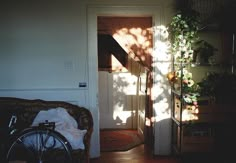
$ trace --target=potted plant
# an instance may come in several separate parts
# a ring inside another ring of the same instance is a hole
[[[234,74],[226,73],[228,72],[220,73],[219,73],[214,72],[210,73],[206,76],[198,83],[199,87],[199,92],[201,96],[207,96],[211,98],[215,103],[224,104],[235,103],[236,89],[236,75]]]
[[[195,46],[193,60],[193,62],[200,64],[208,64],[210,62],[212,64],[214,64],[214,61],[210,61],[210,57],[213,57],[214,53],[219,49],[217,49],[212,45],[208,42],[204,40],[200,40],[196,42],[194,46]]]

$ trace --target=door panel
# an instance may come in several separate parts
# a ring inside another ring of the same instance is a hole
[[[144,133],[145,121],[145,116],[146,100],[146,74],[145,70],[142,71],[144,72],[140,74],[139,81],[138,98],[138,123],[137,130],[138,128],[138,132],[143,138]]]

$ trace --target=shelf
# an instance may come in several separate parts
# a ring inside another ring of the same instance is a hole
[[[220,124],[224,123],[225,124],[229,124],[233,122],[236,123],[235,114],[236,116],[236,110],[234,105],[224,105],[211,104],[207,105],[199,105],[199,112],[197,113],[190,113],[193,115],[197,117],[197,119],[191,120],[188,121],[184,120],[183,113],[182,116],[183,120],[182,121],[183,125],[194,124],[200,123],[215,124]],[[174,114],[172,118],[174,121],[178,121],[179,124],[180,122],[180,108],[176,106],[175,107]],[[184,105],[182,109],[182,114],[185,109],[186,109],[185,106],[187,105]],[[178,100],[176,105],[179,105],[180,107],[180,100],[179,102]]]
[[[177,145],[174,145],[172,146],[174,154],[178,155],[182,154],[180,152],[180,150]]]
[[[176,95],[181,96],[181,92],[178,90],[179,91],[173,90],[172,89],[172,93],[174,93]]]
[[[188,64],[190,63],[185,63],[181,62],[183,63],[179,62],[175,62],[175,65],[178,65],[179,67],[179,65],[183,67],[190,65]]]
[[[201,152],[209,152],[213,149],[215,141],[214,131],[214,127],[201,124],[196,124],[198,125],[191,126],[187,126],[177,127],[176,130],[177,136],[176,140],[178,140],[174,146],[176,146],[175,148],[180,150],[177,152],[182,153]]]
[[[181,146],[181,153],[199,152],[211,152],[213,150],[214,144],[214,137],[206,136],[183,136],[183,140]]]
[[[179,126],[180,125],[180,121],[176,119],[176,118],[172,116],[172,120]]]

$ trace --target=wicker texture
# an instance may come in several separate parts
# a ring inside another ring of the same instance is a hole
[[[78,162],[81,163],[88,163],[89,161],[90,155],[89,157],[90,143],[91,137],[93,130],[93,119],[91,113],[88,109],[62,101],[48,101],[36,99],[34,100],[16,98],[8,97],[0,97],[0,114],[5,115],[3,119],[0,119],[2,123],[6,117],[5,121],[9,120],[9,116],[6,116],[13,114],[17,115],[17,120],[16,129],[21,130],[30,126],[38,112],[42,110],[47,110],[53,108],[61,107],[66,109],[70,115],[74,117],[78,124],[78,128],[82,130],[86,128],[87,132],[84,137],[84,140],[85,150],[73,150],[73,157],[76,163]]]

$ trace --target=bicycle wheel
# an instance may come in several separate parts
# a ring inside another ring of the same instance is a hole
[[[56,131],[50,129],[30,128],[25,130],[12,142],[7,153],[7,162],[20,161],[28,163],[51,163],[55,162],[60,163],[72,163],[71,149],[71,145],[69,143],[66,139],[66,138]]]

